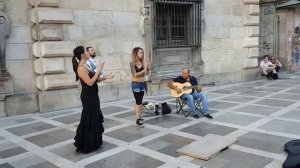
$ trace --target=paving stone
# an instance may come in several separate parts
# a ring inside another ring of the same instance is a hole
[[[247,96],[260,97],[266,96],[273,93],[268,92],[270,93],[266,92],[256,91],[250,91],[248,92],[243,92],[236,94],[239,95]]]
[[[163,136],[145,143],[140,145],[142,146],[161,153],[175,157],[182,156],[176,152],[176,150],[181,148],[196,140],[188,138],[172,134],[168,134]]]
[[[0,168],[15,168],[8,163],[4,163],[6,164],[2,164],[1,163]]]
[[[222,152],[208,161],[205,161],[198,159],[191,162],[198,165],[201,165],[207,168],[262,168],[264,167],[271,162],[273,160],[269,158],[247,153],[242,152],[235,150],[229,149]]]
[[[253,100],[256,98],[250,97],[236,96],[228,96],[226,97],[225,97],[221,99],[218,100],[222,100],[227,101],[237,102],[241,102],[245,103]]]
[[[65,124],[69,124],[77,122],[79,122],[81,117],[81,113],[77,113],[73,114],[65,116],[59,117],[52,120],[54,120]]]
[[[134,121],[136,120],[135,112],[133,110],[132,112],[128,112],[117,115],[114,116],[116,117],[129,120]]]
[[[123,105],[134,108],[135,104],[135,100],[133,99],[130,100],[118,102],[119,105]],[[145,102],[146,98],[145,100],[145,97],[143,101]],[[101,108],[102,110],[104,109],[102,108]]]
[[[227,94],[232,94],[236,92],[232,90],[221,89],[217,89],[219,90],[214,90],[210,92],[214,93]]]
[[[279,82],[272,84],[268,85],[268,87],[280,88],[285,89],[291,87],[291,85],[286,83],[277,83]]]
[[[9,164],[16,168],[30,168],[35,166],[39,166],[38,165],[43,163],[46,162],[45,160],[36,155],[30,155],[24,158],[13,160],[9,162]],[[45,165],[51,165],[48,167],[52,168],[55,168],[51,163],[47,162],[50,163],[48,164]],[[38,167],[41,168],[49,168],[47,167]],[[52,165],[52,167],[51,166]]]
[[[224,89],[237,90],[241,90],[247,88],[247,89],[251,89],[252,90],[256,88],[249,86],[237,85],[235,86],[229,86]]]
[[[103,145],[100,148],[95,151],[88,154],[84,154],[79,152],[76,152],[76,148],[72,143],[62,146],[56,148],[51,150],[51,152],[53,152],[65,158],[74,162],[76,162],[93,156],[104,152],[112,149],[118,146],[112,144],[105,141],[103,141]]]
[[[259,86],[262,86],[268,84],[268,82],[266,81],[257,81],[255,82],[249,82],[241,84],[241,86],[257,86],[255,87]]]
[[[275,112],[279,111],[280,109],[281,108],[273,107],[269,107],[254,105],[248,105],[244,107],[241,107],[241,108],[234,110],[237,112],[243,112],[253,114],[265,115],[268,116]]]
[[[164,102],[170,99],[174,99],[172,98],[176,99],[175,98],[169,95],[164,96],[152,97],[148,97],[147,99],[161,102]]]
[[[13,148],[1,151],[0,152],[0,158],[6,158],[21,154],[27,152],[24,148],[20,147],[15,147]]]
[[[159,131],[157,131],[152,129],[147,128],[147,126],[144,127],[146,128],[141,128],[135,125],[133,125],[131,126],[125,127],[120,129],[105,133],[105,135],[109,136],[116,139],[122,140],[127,142],[131,142],[147,136],[155,133]]]
[[[291,105],[295,103],[295,101],[280,100],[272,99],[266,99],[259,101],[254,104],[257,104],[266,105],[280,107],[286,107]]]
[[[214,121],[218,121],[226,123],[234,124],[236,125],[245,126],[257,121],[257,120],[261,119],[261,117],[251,116],[241,114],[233,113],[227,113],[216,117],[214,117]]]
[[[225,96],[223,94],[213,93],[212,92],[208,92],[207,95],[208,100],[216,98],[223,96]]]
[[[36,122],[34,123],[28,124],[20,126],[7,129],[6,130],[16,135],[20,136],[32,133],[39,131],[41,131],[56,127],[57,126],[53,126],[53,125],[42,122]]]
[[[288,113],[286,113],[283,115],[281,116],[287,118],[300,120],[300,110],[293,110],[289,111]]]
[[[299,95],[300,94],[300,90],[298,88],[296,89],[292,89],[285,92],[287,93],[298,94]]]
[[[85,166],[87,168],[116,168],[121,166],[123,168],[155,168],[160,166],[164,164],[164,162],[157,160],[148,156],[143,155],[129,150],[127,150],[111,156],[98,161]]]
[[[48,118],[57,116],[66,114],[76,112],[75,110],[66,110],[62,111],[52,112],[44,113],[40,114],[41,117]],[[81,110],[80,111],[81,113]]]
[[[268,92],[275,93],[279,91],[280,90],[282,89],[280,89],[275,87],[271,87],[267,86],[268,87],[262,87],[261,86],[260,91],[264,92]]]
[[[0,118],[0,127],[4,127],[11,126],[16,124],[20,124],[33,121],[36,119],[34,119],[22,116],[13,116],[15,117],[10,117]]]
[[[290,78],[286,78],[289,79],[287,83],[287,80],[281,80],[277,81],[276,85],[277,84],[281,84],[290,85],[288,86],[299,84],[299,81],[298,80],[294,80]]]
[[[169,128],[180,125],[181,124],[186,123],[192,120],[189,119],[176,117],[175,117],[168,115],[162,115],[164,116],[160,116],[146,121],[144,123],[153,125],[158,126],[165,128]]]
[[[181,129],[180,131],[184,132],[189,133],[200,136],[204,136],[208,134],[213,134],[220,135],[224,136],[238,129],[234,128],[233,128],[225,126],[214,124],[209,123],[205,122],[201,122],[196,124],[195,124],[185,128]]]
[[[224,109],[230,108],[239,104],[236,103],[232,103],[217,101],[211,101],[210,103],[209,101],[209,106],[210,108],[223,109]]]
[[[300,100],[300,96],[296,94],[281,94],[283,93],[275,95],[272,97],[278,99],[283,99],[296,100]]]
[[[122,124],[122,122],[116,121],[111,119],[105,118],[104,119],[104,123],[103,124],[105,129],[116,126]]]
[[[267,134],[254,132],[250,132],[248,133],[243,135],[239,137],[238,138],[238,142],[235,144],[247,147],[269,152],[281,154],[283,151],[284,153],[284,144],[289,141],[293,140],[294,139],[284,137]]]
[[[50,131],[52,132],[44,133],[39,135],[33,136],[26,138],[25,139],[39,146],[43,147],[47,146],[64,141],[69,140],[74,138],[75,134],[75,132],[70,131],[63,129],[59,129],[61,130]]]
[[[46,161],[46,162],[41,163],[34,165],[30,166],[30,168],[60,168],[55,165],[51,163]]]
[[[107,115],[123,111],[127,110],[130,108],[126,108],[115,106],[107,106],[109,107],[105,107],[101,108],[102,113],[105,115]]]
[[[10,141],[2,141],[4,142],[0,143],[0,151],[8,150],[13,148],[20,147],[18,145]]]
[[[259,128],[264,129],[268,131],[275,131],[285,133],[300,135],[299,129],[300,127],[300,123],[298,122],[286,121],[274,119],[274,120],[271,121],[259,127]]]

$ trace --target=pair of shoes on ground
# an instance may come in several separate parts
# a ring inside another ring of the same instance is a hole
[[[210,119],[214,119],[213,118],[210,114],[206,114],[206,115],[203,116]],[[192,116],[194,117],[192,118],[197,118],[195,119],[201,118],[196,114]]]

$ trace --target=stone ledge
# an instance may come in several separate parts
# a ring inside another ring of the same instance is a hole
[[[42,58],[34,61],[34,69],[36,73],[41,74],[48,74],[61,73],[65,73],[65,63],[64,58]]]
[[[244,16],[244,26],[259,26],[259,16]]]
[[[72,24],[73,22],[73,11],[70,9],[49,8],[45,7],[41,7],[37,9],[33,8],[31,11],[31,20],[33,23],[37,23],[37,22],[41,23],[52,24]],[[38,18],[36,18],[36,12],[38,12]]]
[[[78,87],[78,83],[75,80],[75,73],[74,75],[66,74],[57,74],[55,75],[41,75],[37,77],[36,82],[37,88],[40,90],[46,90],[46,91],[50,90],[54,90],[61,89]]]
[[[259,45],[259,41],[258,37],[253,37],[251,38],[244,38],[243,41],[243,47],[246,48],[257,48]]]
[[[65,41],[58,41],[54,42],[38,42],[34,43],[32,47],[33,51],[33,55],[36,57],[58,57],[69,56],[73,56],[73,50],[75,47],[75,42]]]
[[[62,30],[62,25],[58,24],[42,24],[40,25],[39,26],[39,37],[41,41],[61,41],[63,39]],[[33,26],[32,29],[32,38],[37,41],[38,40],[37,33],[37,26]]]
[[[259,4],[259,0],[244,0],[244,4]]]
[[[46,7],[58,7],[59,5],[59,4],[58,0],[29,0],[29,4],[32,6],[35,6],[35,1],[37,5],[37,6]]]

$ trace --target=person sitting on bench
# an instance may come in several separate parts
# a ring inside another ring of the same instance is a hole
[[[167,86],[171,89],[175,89],[177,93],[179,93],[183,91],[179,88],[173,85],[174,82],[183,83],[181,84],[188,82],[193,86],[197,85],[199,86],[192,90],[192,93],[188,94],[184,94],[179,98],[187,99],[189,108],[191,109],[191,112],[193,117],[198,119],[199,117],[197,113],[196,114],[196,109],[194,101],[198,99],[202,102],[203,110],[203,115],[208,118],[210,119],[214,119],[213,118],[208,112],[208,102],[206,94],[201,92],[202,90],[202,86],[200,85],[198,85],[198,81],[197,80],[194,76],[190,76],[190,71],[188,68],[184,68],[182,71],[182,75],[168,82]]]
[[[273,79],[275,79],[273,80],[278,79],[278,77],[277,73],[275,69],[275,65],[272,64],[269,60],[269,55],[266,55],[262,58],[264,58],[264,60],[260,62],[260,67],[262,71],[263,74],[267,76],[267,78],[271,80]]]

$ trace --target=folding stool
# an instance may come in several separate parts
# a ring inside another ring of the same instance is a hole
[[[188,106],[188,100],[186,98],[182,98],[178,97],[180,98],[176,98],[176,112],[178,115],[181,111],[182,113],[185,117],[187,117],[191,114],[191,110],[184,110],[183,108],[186,106]],[[197,99],[198,100],[194,100],[195,105],[196,109],[195,108],[196,113],[197,111],[201,113],[202,115],[203,113],[202,107],[201,103],[201,100]]]

